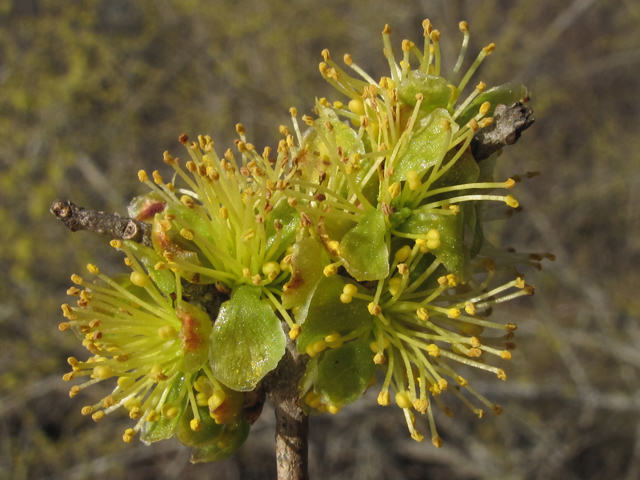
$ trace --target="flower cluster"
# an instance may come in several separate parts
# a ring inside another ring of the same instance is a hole
[[[127,241],[112,240],[113,247],[123,251],[132,274],[110,279],[90,264],[89,271],[98,278],[90,284],[75,274],[69,294],[78,297],[77,306],[63,305],[62,330],[75,329],[92,355],[85,363],[70,357],[71,370],[64,379],[90,378],[71,389],[71,397],[87,386],[115,377],[115,390],[98,403],[81,409],[96,420],[123,406],[138,423],[123,434],[126,442],[139,432],[143,441],[151,442],[175,435],[185,444],[195,447],[193,461],[220,460],[243,444],[255,415],[247,415],[247,397],[285,354],[284,320],[299,351],[310,358],[298,392],[307,413],[337,412],[381,380],[378,403],[389,406],[393,391],[395,403],[402,409],[412,438],[421,442],[414,413],[427,414],[434,446],[443,444],[434,426],[433,403],[450,416],[441,394],[451,392],[481,418],[483,411],[469,400],[469,395],[499,414],[501,409],[475,391],[455,369],[456,362],[490,372],[505,381],[505,371],[484,358],[510,360],[514,325],[488,321],[493,305],[534,292],[515,269],[515,264],[537,264],[544,256],[515,255],[492,246],[484,239],[483,228],[488,202],[500,202],[515,210],[519,203],[504,191],[521,179],[493,180],[493,169],[498,155],[476,160],[469,148],[476,132],[491,125],[496,105],[528,100],[525,87],[509,83],[489,90],[481,81],[466,98],[459,98],[481,61],[494,50],[493,43],[483,49],[466,73],[461,71],[470,34],[466,22],[459,24],[464,38],[458,61],[449,76],[442,76],[438,32],[425,20],[423,51],[407,39],[402,43],[403,61],[396,63],[387,25],[383,32],[384,51],[391,73],[377,82],[345,54],[344,63],[361,78],[350,77],[324,50],[320,72],[348,101],[318,100],[312,116],[302,115],[305,131],[291,108],[293,131],[283,125],[276,153],[267,148],[260,155],[246,139],[243,125],[237,125],[236,154],[230,149],[219,157],[209,136],[194,142],[180,136],[190,158],[185,163],[165,152],[164,161],[173,168],[172,182],[166,183],[159,171],[137,175],[152,191],[133,200],[128,214],[152,225],[152,248]],[[187,285],[199,285],[226,301],[214,313],[189,297]],[[516,274],[505,282],[494,286],[498,271]]]
[[[359,397],[379,379],[383,379],[377,402],[389,406],[393,391],[395,402],[403,411],[411,436],[419,442],[424,438],[415,428],[415,412],[428,415],[433,444],[439,447],[442,442],[435,427],[432,403],[451,416],[440,395],[446,391],[451,392],[480,417],[484,414],[460,390],[466,391],[497,414],[502,410],[478,393],[454,368],[456,363],[476,367],[506,380],[505,370],[485,360],[485,355],[508,361],[515,324],[498,324],[487,320],[494,304],[534,292],[519,273],[502,285],[492,286],[497,266],[494,255],[502,256],[498,267],[507,270],[516,259],[484,244],[483,215],[487,202],[500,202],[517,209],[518,203],[511,195],[499,193],[516,185],[515,179],[493,180],[496,155],[478,162],[468,148],[476,132],[491,125],[496,104],[528,100],[525,87],[509,84],[488,90],[481,81],[467,98],[458,98],[482,60],[494,50],[494,44],[484,47],[466,74],[460,71],[469,38],[468,25],[462,21],[463,46],[454,70],[445,78],[441,73],[439,33],[425,20],[423,52],[407,39],[402,44],[403,60],[397,65],[390,42],[388,25],[383,32],[384,52],[390,67],[390,74],[376,82],[346,54],[343,62],[361,78],[354,78],[334,62],[326,49],[319,71],[348,101],[318,100],[315,110],[318,118],[301,117],[310,128],[299,139],[299,148],[293,152],[296,173],[286,194],[309,225],[308,236],[294,246],[293,275],[284,296],[293,297],[299,283],[304,291],[285,305],[298,308],[295,320],[303,327],[297,347],[311,358],[299,391],[310,411],[336,411]],[[503,333],[500,339],[485,334],[485,329]],[[317,282],[313,293],[307,293],[310,278]]]

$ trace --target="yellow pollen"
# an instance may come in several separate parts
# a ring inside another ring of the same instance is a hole
[[[395,256],[395,260],[398,262],[405,262],[411,253],[412,249],[409,245],[405,245],[396,252]]]
[[[373,361],[376,365],[383,365],[386,361],[386,356],[382,353],[380,352],[375,355]]]
[[[482,49],[487,55],[491,54],[495,49],[495,45],[496,44],[492,43]]]
[[[97,366],[93,369],[92,378],[100,379],[103,380],[112,377],[115,373],[111,367],[107,366]]]
[[[120,240],[115,239],[110,241],[110,246],[112,246],[114,248],[118,249],[122,247],[122,241]]]
[[[388,391],[381,391],[378,396],[377,399],[379,405],[384,406],[388,406],[390,403],[390,396]]]
[[[131,443],[132,442],[136,432],[135,431],[134,429],[130,428],[128,429],[126,429],[123,435],[123,441],[127,443]]]
[[[498,378],[504,381],[506,381],[507,377],[506,372],[502,369],[498,369],[497,374],[496,374]]]
[[[169,325],[165,325],[165,326],[159,328],[158,331],[158,335],[162,340],[166,340],[177,337],[177,332],[175,328],[173,326]]]
[[[435,357],[439,357],[440,355],[440,350],[438,346],[434,344],[431,344],[427,346],[427,351],[429,355]]]
[[[147,174],[144,170],[140,170],[138,173],[138,178],[140,182],[144,183],[148,181],[149,179]]]
[[[427,321],[429,318],[428,312],[426,308],[421,308],[417,310],[416,313],[419,319],[423,321]]]
[[[207,404],[212,412],[222,405],[226,398],[226,395],[224,391],[220,389],[218,389],[207,399]]]
[[[195,418],[190,421],[190,426],[191,430],[196,431],[198,431],[202,429],[202,423],[200,419]]]
[[[104,411],[98,411],[92,415],[92,419],[96,422],[100,421],[101,420],[105,417],[105,415]]]
[[[419,189],[422,184],[422,183],[419,176],[417,172],[411,170],[407,172],[407,179],[409,186],[409,188],[413,191]]]
[[[512,355],[509,351],[505,350],[500,353],[500,357],[503,359],[507,360],[511,360],[512,359]]]
[[[91,274],[98,275],[100,274],[100,271],[97,266],[96,266],[92,264],[87,264],[87,269]]]
[[[351,295],[349,295],[342,293],[344,294],[341,294],[339,298],[340,298],[341,303],[347,304],[351,302],[353,298]]]
[[[327,265],[323,270],[324,275],[327,277],[328,277],[332,276],[336,274],[338,270],[337,266],[334,264],[329,264],[331,265]]]
[[[511,195],[507,195],[505,198],[505,203],[509,206],[513,208],[517,208],[519,206],[519,202],[512,196]]]
[[[405,392],[398,392],[395,396],[395,401],[397,405],[401,408],[410,408],[412,407],[412,403],[409,394]]]
[[[135,272],[135,271],[131,273],[130,277],[131,283],[132,283],[137,286],[143,288],[147,286],[149,282],[149,277],[146,275],[140,272]]]
[[[474,315],[478,312],[477,311],[473,303],[469,301],[465,303],[465,312],[470,315]]]
[[[289,332],[289,335],[290,339],[294,340],[298,338],[301,332],[301,328],[300,325],[296,324],[295,323]]]
[[[380,306],[374,302],[370,302],[367,307],[370,314],[373,315],[379,315],[383,312]]]
[[[349,101],[348,106],[349,110],[357,115],[364,115],[365,111],[363,102],[359,99],[353,99]]]
[[[452,308],[448,310],[448,316],[451,318],[459,318],[461,314],[461,312],[459,309],[455,308]]]
[[[413,404],[414,409],[422,414],[426,413],[427,409],[429,405],[429,401],[426,399],[417,399]]]

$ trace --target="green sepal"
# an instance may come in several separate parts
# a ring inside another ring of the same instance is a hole
[[[462,127],[478,114],[480,106],[485,102],[490,102],[490,108],[484,117],[489,117],[493,116],[496,107],[501,104],[507,105],[511,105],[516,102],[521,102],[528,97],[528,89],[522,84],[510,82],[490,89],[478,95],[465,110],[461,115],[457,117],[456,122]]]
[[[416,95],[422,93],[424,98],[420,106],[420,110],[428,113],[439,107],[443,108],[447,106],[452,96],[452,90],[445,78],[435,75],[430,75],[425,73],[420,70],[411,70],[406,79],[401,82],[398,88],[398,95],[401,102],[410,106],[415,107],[417,102]]]
[[[470,278],[471,272],[469,249],[463,242],[464,236],[464,208],[456,215],[442,215],[420,212],[412,214],[403,224],[398,227],[399,231],[406,233],[426,235],[429,230],[434,229],[440,233],[440,246],[431,252],[439,259],[449,272],[455,274],[461,283],[465,283]]]
[[[294,207],[290,206],[286,198],[281,198],[276,204],[274,208],[268,213],[265,221],[266,245],[266,251],[269,252],[272,246],[276,243],[277,231],[274,226],[274,221],[279,220],[282,224],[281,235],[281,239],[279,244],[275,251],[271,254],[270,259],[275,261],[279,260],[287,248],[295,239],[296,231],[300,221],[300,214]]]
[[[156,422],[144,422],[141,431],[140,439],[146,444],[150,444],[162,440],[170,438],[174,433],[186,409],[188,401],[188,397],[186,393],[186,375],[179,371],[169,387],[169,392],[165,400],[164,405],[171,404],[178,407],[179,411],[178,415],[173,418],[167,418],[163,415]],[[178,401],[180,405],[175,405]]]
[[[315,287],[317,283],[323,275],[323,268],[326,263],[326,255],[321,247],[313,237],[308,237],[296,242],[293,247],[293,252],[291,263],[292,275],[283,294],[281,299],[282,305],[285,309],[289,309],[304,303]]]
[[[158,263],[167,261],[152,249],[139,243],[128,240],[122,242],[145,267],[149,275],[162,293],[168,296],[176,291],[176,279],[173,272],[166,270],[157,270],[153,267]]]
[[[405,146],[393,163],[394,172],[391,178],[391,182],[402,181],[406,180],[407,171],[416,171],[419,175],[434,166],[441,157],[445,155],[449,147],[452,136],[459,128],[445,109],[438,108],[424,118],[416,125]],[[445,126],[445,120],[451,127]]]
[[[261,288],[252,286],[243,285],[234,289],[229,300],[223,303],[211,333],[210,352],[210,361],[214,377],[231,389],[239,391],[249,391],[254,389],[259,381],[269,372],[275,368],[285,352],[286,340],[280,321],[269,305],[261,300]]]
[[[358,281],[379,280],[387,277],[389,273],[389,253],[386,241],[387,226],[382,211],[376,210],[369,210],[360,216],[358,224],[345,234],[340,243],[340,255],[343,260],[346,270]]]
[[[231,426],[225,425],[220,435],[216,438],[216,442],[204,447],[197,447],[192,449],[191,463],[215,462],[225,460],[235,453],[243,444],[246,440],[250,431],[250,425],[243,420],[237,424]]]
[[[372,325],[372,318],[367,308],[368,302],[357,298],[352,298],[351,302],[346,304],[341,302],[340,297],[346,284],[354,284],[358,289],[359,293],[368,294],[364,287],[352,281],[346,279],[338,275],[328,277],[322,277],[305,305],[301,306],[296,314],[296,323],[303,325],[301,333],[297,340],[298,349],[300,353],[305,353],[307,346],[334,333],[347,334],[358,328],[366,327]]]
[[[352,402],[361,397],[375,373],[376,366],[373,360],[373,354],[367,342],[359,340],[344,345],[339,348],[326,351],[323,357],[319,362],[317,376],[314,389],[315,393],[321,395],[323,403],[330,404],[339,407]]]
[[[208,314],[195,306],[184,301],[180,301],[176,309],[176,314],[182,325],[179,336],[184,354],[184,371],[188,373],[194,373],[207,363],[209,355],[209,338],[212,330],[211,319]]]

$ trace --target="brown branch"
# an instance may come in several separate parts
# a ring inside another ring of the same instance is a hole
[[[309,419],[300,406],[298,396],[298,383],[304,372],[307,358],[298,353],[296,345],[287,335],[287,351],[276,369],[265,378],[264,385],[274,406],[276,414],[276,442],[277,476],[278,480],[308,480],[308,443]],[[288,326],[283,322],[284,331],[288,333]]]
[[[151,247],[151,225],[128,217],[123,217],[118,214],[108,214],[92,210],[87,210],[77,206],[70,201],[66,201],[55,200],[49,210],[73,232],[84,230],[93,232],[108,236],[115,239],[130,240]]]
[[[482,161],[505,146],[514,144],[520,137],[522,132],[528,128],[534,123],[533,110],[527,105],[520,103],[515,103],[511,106],[503,105],[498,105],[495,109],[493,117],[494,121],[491,125],[478,131],[474,137],[471,145],[472,153],[477,162]]]

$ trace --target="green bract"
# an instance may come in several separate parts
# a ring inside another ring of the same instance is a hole
[[[321,396],[323,403],[330,404],[339,407],[357,400],[364,392],[375,373],[375,365],[371,359],[371,351],[368,344],[362,341],[354,341],[334,350],[328,351],[319,362],[315,384],[314,391]]]
[[[407,172],[412,171],[423,173],[444,157],[448,150],[451,142],[451,137],[458,129],[446,109],[438,108],[421,120],[417,128],[409,137],[404,147],[395,159],[392,178],[393,182],[407,179]]]
[[[340,255],[349,274],[358,281],[377,280],[385,278],[389,273],[388,255],[389,255],[385,237],[387,229],[383,213],[376,210],[370,210],[359,216],[359,223],[346,233],[340,242]]]
[[[232,292],[230,299],[222,305],[211,334],[211,366],[214,376],[229,388],[240,391],[253,390],[261,379],[268,373],[275,368],[285,351],[286,339],[279,320],[269,305],[260,299],[261,290],[257,287],[241,286]]]

